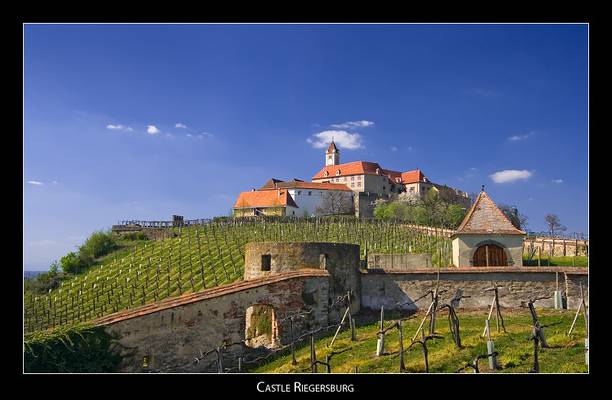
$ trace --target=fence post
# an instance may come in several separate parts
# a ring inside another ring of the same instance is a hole
[[[289,317],[290,325],[290,335],[291,345],[292,361],[292,365],[296,365],[297,363],[295,355],[295,347],[293,333],[293,316]]]
[[[380,321],[380,329],[381,333],[379,334],[379,338],[377,344],[377,348],[376,355],[381,357],[384,353],[384,333],[382,332],[384,328],[384,306],[385,305],[381,306]]]
[[[217,357],[218,369],[218,373],[223,373],[223,367],[222,352],[221,347],[217,347],[217,353],[218,359]]]
[[[314,340],[314,334],[315,333],[311,334],[311,369],[312,373],[317,373],[317,364],[315,347]]]
[[[487,335],[487,348],[488,354],[491,354],[488,359],[490,369],[493,370],[497,369],[497,365],[496,358],[492,353],[495,351],[494,347],[494,343],[491,338],[490,331],[490,320],[485,320]]]
[[[349,322],[349,326],[351,330],[351,341],[355,341],[354,321],[353,320],[351,307],[352,305],[351,292],[349,291],[347,292],[348,308],[349,312],[348,313]]]
[[[402,323],[401,319],[397,322],[397,326],[399,331],[399,342],[400,362],[400,372],[403,372],[405,369],[404,358],[403,337]]]

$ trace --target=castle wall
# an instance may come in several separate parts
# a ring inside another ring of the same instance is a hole
[[[294,336],[329,324],[328,315],[328,295],[329,277],[326,271],[303,270],[296,272],[229,284],[195,293],[168,299],[152,304],[103,317],[95,324],[105,326],[108,331],[119,336],[119,343],[124,347],[124,359],[119,372],[165,371],[196,372],[214,371],[216,364],[216,353],[210,354],[199,363],[195,363],[195,357],[200,357],[201,353],[220,346],[223,342],[234,343],[245,339],[247,309],[253,305],[271,305],[278,320],[275,329],[278,343],[285,344],[289,342],[289,322],[280,320],[285,314],[308,309],[314,310],[307,315],[294,321]],[[226,367],[236,367],[228,363],[242,350],[246,353],[257,351],[244,345],[227,348],[225,362]],[[149,365],[146,370],[141,367],[145,356]]]
[[[305,269],[318,269],[327,270],[330,276],[329,293],[331,302],[337,297],[345,295],[349,290],[353,292],[353,307],[352,312],[358,312],[360,304],[361,275],[359,271],[359,246],[354,244],[309,242],[303,243],[277,242],[252,242],[245,245],[245,271],[244,276],[246,280],[256,278],[275,275],[274,274]],[[269,271],[262,270],[263,256],[270,256],[270,262]],[[336,313],[341,313],[341,310],[331,310],[330,319],[335,321]]]
[[[501,307],[515,308],[521,307],[531,298],[546,296],[551,297],[537,302],[538,307],[554,307],[553,293],[556,288],[556,280],[558,272],[559,289],[566,291],[568,299],[568,308],[573,309],[577,308],[580,300],[580,282],[588,297],[588,272],[583,268],[517,268],[509,269],[501,267],[484,267],[476,269],[473,266],[470,270],[448,269],[441,269],[439,287],[447,292],[442,295],[443,303],[450,301],[457,289],[463,289],[463,295],[472,297],[461,300],[460,307],[470,309],[485,309],[491,305],[492,293],[483,294],[483,290],[492,287],[494,282],[503,287],[498,293]],[[399,309],[406,310],[427,309],[431,300],[430,295],[414,304],[397,305],[413,301],[435,287],[437,276],[435,269],[424,269],[404,271],[392,270],[369,270],[362,275],[362,307],[377,310],[384,305],[385,309]]]
[[[417,254],[368,254],[367,261],[367,267],[374,269],[419,269],[425,267],[432,267],[432,256],[428,253],[419,253]]]
[[[584,256],[588,255],[588,250],[589,242],[585,240],[557,239],[549,238],[538,237],[534,238],[529,238],[525,239],[523,248],[524,254],[529,254],[529,250],[535,250],[534,257],[537,257],[539,250],[543,256]]]

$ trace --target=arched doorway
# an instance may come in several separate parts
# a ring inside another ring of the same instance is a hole
[[[255,304],[246,310],[245,338],[246,338],[245,344],[250,347],[258,347],[262,346],[267,347],[273,347],[277,346],[278,336],[278,329],[274,307],[263,304]]]
[[[473,266],[507,266],[507,257],[504,249],[498,245],[492,244],[485,244],[478,247],[474,254],[473,259]]]

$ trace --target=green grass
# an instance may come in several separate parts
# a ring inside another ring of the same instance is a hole
[[[60,287],[42,295],[24,291],[25,332],[29,332],[90,321],[95,318],[181,294],[197,291],[242,279],[244,267],[244,244],[254,241],[316,241],[360,244],[363,258],[366,250],[372,253],[432,253],[433,265],[448,266],[451,261],[451,243],[448,238],[432,236],[400,224],[379,221],[350,219],[342,220],[311,219],[287,223],[272,221],[241,221],[233,220],[180,229],[172,228],[170,233],[181,233],[177,236],[158,241],[137,241],[125,244],[117,251],[102,258],[83,273],[63,281]]]
[[[356,332],[357,342],[350,341],[350,331],[344,329],[334,344],[333,350],[338,351],[348,348],[351,350],[334,356],[331,361],[332,372],[353,373],[356,366],[359,373],[370,373],[399,372],[399,333],[395,328],[385,336],[385,350],[387,354],[379,357],[375,355],[379,322],[374,322],[357,327]],[[580,316],[571,338],[566,336],[574,316],[575,310],[543,310],[537,309],[542,325],[552,325],[544,328],[545,336],[550,348],[539,350],[540,373],[582,373],[589,371],[584,362],[584,342],[585,330],[583,320]],[[456,348],[450,334],[446,310],[440,312],[436,323],[436,332],[442,334],[445,338],[427,342],[429,354],[429,367],[431,373],[454,372],[478,355],[486,353],[486,341],[481,336],[487,311],[467,312],[458,309],[462,349]],[[533,365],[533,342],[527,339],[531,333],[531,319],[528,309],[501,310],[508,333],[496,333],[494,319],[491,323],[495,348],[499,352],[498,363],[502,369],[495,371],[489,370],[487,359],[480,360],[479,365],[481,372],[509,373],[522,373],[529,372]],[[295,352],[298,365],[292,366],[290,353],[251,370],[250,372],[269,373],[309,372],[310,360],[310,348],[308,343]],[[424,372],[424,363],[422,349],[418,344],[405,352],[406,372]],[[421,313],[417,318],[403,322],[404,348],[407,349],[422,317]],[[331,350],[327,346],[333,336],[334,330],[330,330],[329,335],[315,342],[317,359],[323,361]],[[320,364],[317,371],[322,372],[327,370]],[[384,326],[391,325],[390,315]],[[473,372],[470,368],[463,372]]]
[[[560,256],[554,257],[542,256],[540,262],[540,266],[563,266],[588,267],[588,256],[576,256],[575,258],[571,256]],[[538,266],[538,261],[537,256],[528,261],[528,258],[524,256],[523,259],[523,266]]]

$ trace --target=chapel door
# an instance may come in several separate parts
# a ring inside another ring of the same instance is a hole
[[[506,255],[503,248],[499,246],[492,244],[486,244],[486,245],[479,246],[474,254],[473,261],[473,266],[507,266],[507,260]],[[488,256],[488,262],[486,261]]]

